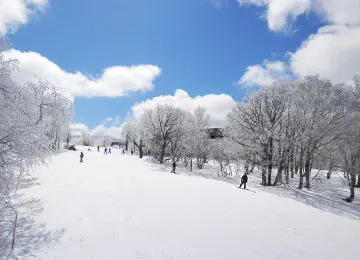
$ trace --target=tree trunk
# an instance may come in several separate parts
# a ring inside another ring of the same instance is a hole
[[[356,187],[359,188],[360,188],[360,170],[357,175],[357,182]]]
[[[139,158],[143,158],[143,141],[144,140],[140,139],[140,143],[138,148],[139,150]]]
[[[348,198],[344,199],[346,202],[352,202],[354,200],[355,196],[355,188],[356,178],[356,174],[352,172],[349,173],[350,181],[349,185],[350,187],[350,196]]]
[[[284,165],[283,158],[280,162],[279,167],[278,165],[278,170],[273,186],[279,185],[277,184],[280,183],[280,184],[283,183],[282,177],[282,173],[284,168]]]
[[[350,196],[346,199],[344,200],[347,202],[352,202],[354,200],[355,196],[355,191],[354,186],[350,186]]]
[[[191,156],[190,163],[190,171],[192,171],[193,167],[193,163],[192,162],[193,160]]]
[[[291,178],[294,178],[294,150],[293,148],[291,153],[290,160],[290,168]]]
[[[286,167],[285,170],[285,174],[286,184],[289,184],[289,167]]]
[[[300,171],[299,176],[299,184],[298,188],[301,189],[302,189],[303,185],[303,176],[304,178],[303,171],[303,150],[301,149],[299,161],[299,167]]]
[[[268,184],[270,187],[272,180],[272,171],[273,165],[272,161],[273,157],[273,139],[271,136],[269,139],[268,160]]]
[[[164,143],[161,148],[161,152],[160,156],[159,161],[161,164],[164,162],[165,152],[166,147]]]
[[[262,180],[261,185],[266,186],[267,185],[266,178],[266,170],[267,172],[266,166],[263,166],[262,169]]]
[[[310,152],[308,152],[306,153],[305,170],[305,175],[306,181],[305,188],[310,189],[310,182],[311,166],[311,160],[312,156],[311,156]]]

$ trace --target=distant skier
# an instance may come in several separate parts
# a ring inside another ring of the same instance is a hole
[[[88,151],[91,152],[91,150],[92,149],[88,148]]]
[[[124,156],[125,154],[125,150],[123,148],[122,152]]]
[[[248,177],[246,173],[244,173],[244,174],[241,178],[241,183],[239,187],[239,188],[243,187],[241,186],[244,185],[244,189],[246,189],[246,184],[248,180]]]
[[[98,152],[100,152],[100,146],[97,147]]]
[[[176,168],[176,164],[175,160],[172,164],[172,169],[171,173],[177,173],[175,172]]]
[[[133,150],[131,150],[131,155],[133,155]]]
[[[82,151],[80,154],[80,163],[84,162],[83,161],[84,155]]]
[[[111,154],[111,148],[109,146],[108,153]]]
[[[107,155],[107,148],[104,149],[104,154]]]

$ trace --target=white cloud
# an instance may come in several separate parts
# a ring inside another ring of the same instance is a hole
[[[293,72],[299,76],[305,76],[311,74],[319,74],[320,76],[328,78],[336,82],[345,82],[351,80],[354,74],[360,74],[360,26],[356,27],[336,25],[331,25],[320,28],[316,34],[309,37],[296,52],[291,54],[290,63]]]
[[[266,7],[266,16],[269,29],[275,31],[286,31],[298,16],[310,12],[315,12],[319,17],[329,25],[320,28],[316,34],[310,35],[294,53],[290,53],[289,66],[292,74],[298,76],[304,76],[312,74],[319,74],[320,76],[328,78],[336,82],[346,82],[350,81],[354,74],[360,74],[360,0],[256,0],[237,0],[241,5],[250,4]],[[261,65],[250,66],[239,83],[244,83],[248,82],[253,84],[268,83],[272,81],[272,68],[267,68]]]
[[[90,128],[86,125],[81,123],[77,123],[75,124],[71,124],[70,127],[71,132],[73,136],[81,136],[83,132],[84,133],[87,133],[93,136],[109,136],[115,138],[120,138],[121,136],[121,132],[122,126],[118,125],[113,125],[107,126],[103,124],[100,124],[93,128],[94,129],[88,129]]]
[[[290,77],[287,66],[284,62],[280,61],[269,61],[265,60],[260,66],[260,64],[251,66],[248,67],[246,71],[242,77],[238,82],[239,86],[249,87],[258,86],[266,86],[271,85],[274,81],[287,79]]]
[[[89,131],[88,127],[84,124],[80,123],[75,123],[77,124],[70,124],[70,128],[72,135],[79,136],[83,133],[83,132],[88,133]]]
[[[311,5],[311,0],[237,0],[240,5],[251,4],[259,6],[263,6],[267,8],[266,15],[265,15],[267,20],[269,29],[273,31],[287,31],[289,27],[296,18],[300,15],[308,11]]]
[[[0,0],[0,35],[4,35],[10,32],[11,33],[15,32],[19,26],[23,25],[29,22],[29,19],[33,16],[38,12],[43,12],[48,5],[48,0]]]
[[[13,49],[4,52],[4,58],[14,58],[19,60],[19,70],[13,73],[13,79],[19,83],[23,83],[36,80],[35,75],[43,79],[49,80],[54,85],[63,89],[73,97],[118,97],[123,96],[131,92],[142,91],[148,91],[153,89],[153,81],[161,74],[161,70],[158,66],[150,65],[124,66],[115,66],[106,68],[101,76],[96,77],[85,75],[78,71],[73,73],[65,71],[53,62],[35,52],[23,52]]]
[[[121,138],[121,134],[122,126],[116,126],[112,125],[108,127],[103,124],[100,124],[90,131],[91,135],[98,136],[110,136],[116,138]]]
[[[262,6],[266,8],[266,14],[265,14],[268,24],[269,29],[273,31],[287,31],[298,16],[305,14],[311,11],[319,15],[321,19],[330,22],[328,23],[347,25],[360,25],[360,0],[237,0],[240,5],[250,4],[258,6]]]
[[[138,119],[141,114],[143,110],[155,107],[158,103],[163,104],[173,105],[180,108],[192,113],[197,106],[201,106],[205,108],[210,116],[210,125],[213,127],[218,127],[223,126],[227,115],[235,104],[235,102],[231,96],[226,94],[222,94],[218,95],[214,94],[210,94],[202,96],[190,97],[186,91],[177,88],[174,95],[164,95],[153,98],[134,105],[132,108],[133,116]]]

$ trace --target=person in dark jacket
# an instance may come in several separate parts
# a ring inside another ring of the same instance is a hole
[[[246,189],[246,184],[248,180],[248,177],[246,173],[244,173],[244,174],[241,178],[241,183],[239,187],[239,188],[243,187],[241,186],[244,185],[244,189]]]
[[[83,161],[84,155],[82,151],[80,154],[80,163],[84,162]]]
[[[100,146],[97,147],[98,152],[100,152]]]
[[[177,173],[175,172],[176,168],[176,162],[174,161],[172,165],[172,169],[171,173]]]
[[[104,153],[106,156],[107,152],[107,148],[104,149]]]

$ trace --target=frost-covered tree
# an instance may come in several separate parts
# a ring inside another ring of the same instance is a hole
[[[193,158],[196,158],[197,168],[202,169],[203,165],[206,161],[210,152],[209,139],[208,133],[206,131],[209,124],[209,120],[210,116],[206,112],[206,108],[198,107],[194,110],[193,114],[187,113],[183,125],[183,130],[184,134],[180,137],[183,140],[182,145],[183,156],[185,157],[186,162],[190,161],[190,170],[192,170],[192,162]]]
[[[11,75],[14,69],[17,69],[18,60],[5,60],[1,52],[6,48],[0,42],[0,208],[4,206],[9,200],[9,193],[14,187],[15,180],[17,176],[33,166],[45,162],[50,155],[52,150],[57,148],[62,138],[66,136],[65,133],[70,122],[71,112],[71,104],[58,90],[49,84],[40,80],[36,83],[30,83],[23,85],[18,84],[11,79]],[[60,125],[65,124],[64,130]]]
[[[130,120],[124,124],[122,131],[122,135],[126,138],[128,142],[130,142],[138,149],[139,153],[139,157],[142,158],[143,156],[143,149],[145,145],[144,142],[145,138],[144,127],[141,121],[139,120]]]
[[[164,162],[165,153],[171,142],[173,140],[180,134],[182,133],[182,124],[185,116],[184,111],[179,108],[175,108],[174,106],[166,105],[161,105],[159,104],[155,107],[144,111],[140,120],[143,123],[144,131],[146,135],[146,139],[155,155],[157,155],[159,162],[162,163]]]

